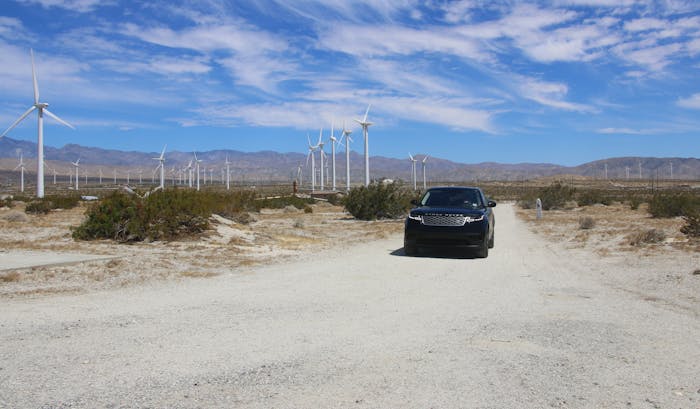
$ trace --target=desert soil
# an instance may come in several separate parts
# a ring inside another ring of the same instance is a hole
[[[671,242],[632,250],[614,235],[607,246],[594,245],[595,228],[583,242],[577,229],[516,214],[514,206],[500,203],[497,209],[496,246],[487,259],[474,259],[450,252],[404,257],[400,222],[358,223],[331,207],[318,207],[312,215],[272,212],[248,227],[222,220],[212,234],[192,242],[119,246],[108,243],[72,243],[58,215],[39,230],[35,222],[5,221],[3,227],[5,250],[62,249],[108,255],[127,253],[121,261],[94,261],[79,265],[18,270],[0,282],[0,407],[271,407],[540,408],[632,407],[637,408],[700,408],[700,281],[698,252]]]

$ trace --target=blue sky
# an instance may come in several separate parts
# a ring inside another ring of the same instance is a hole
[[[4,130],[32,104],[30,48],[34,48],[41,99],[53,113],[76,126],[76,131],[46,120],[45,143],[56,147],[69,143],[126,150],[160,151],[163,144],[180,151],[223,149],[254,151],[306,152],[306,133],[316,137],[323,126],[325,140],[333,120],[337,130],[344,120],[353,131],[352,150],[362,151],[361,130],[352,118],[360,118],[371,102],[370,154],[404,159],[410,151],[462,162],[551,162],[568,166],[612,156],[700,156],[700,2],[679,0],[423,1],[404,0],[386,1],[279,1],[271,0],[231,1],[5,0],[0,14],[0,127]],[[36,123],[34,115],[8,135],[17,139],[36,140]]]

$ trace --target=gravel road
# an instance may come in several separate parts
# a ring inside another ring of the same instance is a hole
[[[415,408],[593,408],[700,408],[700,322],[697,312],[669,307],[602,284],[590,270],[604,268],[604,261],[567,252],[563,246],[540,244],[508,205],[498,205],[496,244],[488,259],[455,258],[447,254],[404,257],[400,235],[309,256],[293,263],[257,267],[207,279],[192,279],[89,294],[0,301],[0,408],[65,407],[122,407],[365,408],[388,407]]]

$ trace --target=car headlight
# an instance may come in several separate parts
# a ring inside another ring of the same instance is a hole
[[[422,222],[422,215],[416,215],[409,213],[408,218],[412,220],[416,220],[417,221]]]
[[[481,221],[484,219],[484,215],[479,216],[481,217],[475,217],[467,216],[466,219],[466,223],[471,223]]]

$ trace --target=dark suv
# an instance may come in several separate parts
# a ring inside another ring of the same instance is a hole
[[[404,251],[406,255],[414,255],[420,247],[456,247],[476,250],[477,257],[484,258],[488,257],[488,250],[494,246],[494,236],[495,218],[492,208],[496,206],[495,202],[486,199],[481,189],[473,187],[435,187],[427,190],[420,201],[411,201],[417,207],[411,210],[405,222]]]

